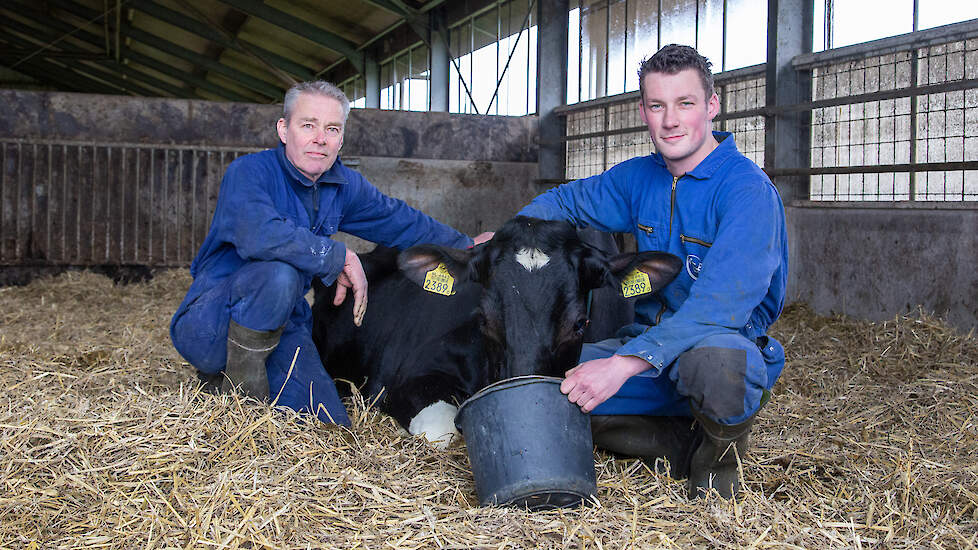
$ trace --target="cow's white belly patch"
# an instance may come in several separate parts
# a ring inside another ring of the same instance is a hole
[[[446,449],[459,434],[455,427],[454,421],[458,408],[443,401],[438,401],[422,409],[411,421],[409,425],[409,432],[413,435],[424,434],[425,438],[435,447],[439,449]]]
[[[540,250],[536,249],[521,248],[515,255],[515,260],[528,271],[541,268],[549,262],[549,256]]]

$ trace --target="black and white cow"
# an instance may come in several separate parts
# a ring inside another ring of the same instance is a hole
[[[621,286],[622,276],[637,269],[646,274],[650,293],[667,284],[682,268],[679,258],[659,251],[610,256],[581,240],[571,224],[518,217],[506,223],[488,243],[466,250],[430,245],[417,246],[402,252],[382,248],[361,257],[369,284],[369,306],[361,327],[353,326],[350,299],[338,308],[332,305],[333,289],[317,285],[312,335],[330,376],[357,384],[370,399],[380,396],[379,407],[413,434],[423,434],[438,446],[447,446],[457,434],[453,421],[459,403],[491,382],[515,376],[531,374],[561,376],[577,363],[588,321],[587,298],[589,291],[608,285]],[[337,382],[341,391],[349,385]]]

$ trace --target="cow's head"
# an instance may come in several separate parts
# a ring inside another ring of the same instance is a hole
[[[484,289],[478,314],[489,366],[489,382],[529,374],[560,376],[577,364],[588,320],[587,307],[588,291],[606,285],[620,285],[623,277],[637,269],[647,274],[652,293],[661,288],[675,277],[681,268],[681,261],[673,255],[657,252],[622,254],[612,257],[580,240],[575,229],[568,223],[517,217],[504,225],[489,242],[466,251],[433,245],[416,246],[401,253],[398,261],[400,270],[414,282],[431,290],[435,280],[431,274],[446,270],[454,281],[476,280]]]

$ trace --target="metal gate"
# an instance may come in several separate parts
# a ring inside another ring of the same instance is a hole
[[[0,140],[0,265],[141,265],[155,267],[187,265],[191,261],[207,232],[223,174],[228,164],[237,157],[261,149],[207,146],[166,145],[13,139]]]

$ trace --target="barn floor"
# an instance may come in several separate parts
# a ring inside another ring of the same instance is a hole
[[[685,500],[681,484],[651,473],[639,462],[596,453],[600,503],[581,510],[538,512],[478,508],[463,446],[439,453],[418,440],[398,437],[393,421],[356,399],[351,405],[352,431],[306,421],[251,401],[199,393],[190,370],[168,343],[167,323],[190,281],[185,270],[162,272],[149,282],[118,287],[102,275],[73,272],[18,287],[0,288],[0,528],[0,548],[626,548],[976,548],[978,540],[978,340],[957,333],[931,317],[919,315],[876,324],[816,316],[803,307],[790,307],[773,331],[789,351],[788,366],[770,405],[762,411],[745,469],[746,488],[738,502]]]

